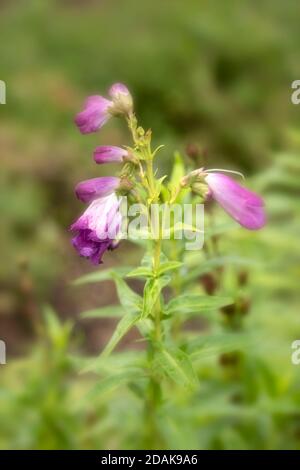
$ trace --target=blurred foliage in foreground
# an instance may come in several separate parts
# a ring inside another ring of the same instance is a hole
[[[78,260],[70,247],[66,228],[81,208],[72,197],[74,183],[91,176],[87,162],[94,146],[112,141],[123,143],[124,130],[121,126],[117,132],[108,126],[101,133],[86,139],[80,139],[73,125],[73,117],[87,94],[103,91],[114,81],[123,81],[131,88],[145,125],[155,122],[155,135],[170,144],[162,154],[168,172],[173,150],[183,143],[197,144],[205,155],[207,166],[212,161],[251,173],[264,169],[254,180],[256,188],[265,192],[270,219],[268,227],[254,238],[240,231],[227,234],[221,244],[224,252],[258,261],[245,266],[249,279],[244,295],[251,300],[251,310],[243,321],[245,330],[250,329],[259,340],[245,349],[238,365],[223,357],[224,345],[208,345],[211,352],[196,367],[201,382],[198,393],[192,396],[190,413],[183,417],[179,405],[188,401],[187,391],[172,392],[162,417],[164,440],[166,447],[235,448],[299,448],[299,367],[290,365],[291,342],[300,334],[298,281],[299,275],[299,133],[295,130],[300,121],[299,108],[290,104],[290,83],[299,77],[299,4],[298,0],[226,1],[181,0],[141,2],[137,0],[0,1],[0,27],[4,40],[0,42],[1,78],[7,82],[7,105],[0,107],[1,181],[0,192],[1,224],[0,309],[0,337],[8,342],[8,351],[24,352],[24,338],[30,338],[37,328],[39,341],[27,350],[28,356],[15,360],[9,357],[8,365],[0,368],[0,448],[137,447],[137,430],[144,426],[139,400],[130,388],[102,390],[91,402],[82,398],[95,382],[95,376],[77,375],[77,363],[66,358],[66,351],[78,349],[78,343],[70,347],[70,326],[64,326],[48,312],[45,326],[39,325],[42,304],[49,301],[67,316],[87,309],[114,301],[101,286],[92,297],[89,290],[67,297],[66,282],[88,269],[84,261]],[[237,267],[226,260],[226,292],[235,286]],[[126,260],[136,255],[125,250]],[[99,333],[105,330],[100,320]],[[107,265],[115,262],[108,256]]]

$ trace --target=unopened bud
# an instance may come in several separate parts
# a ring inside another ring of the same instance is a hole
[[[126,155],[123,156],[123,162],[128,163],[126,162],[132,163],[136,165],[138,164],[138,160],[139,161],[137,156],[129,150]]]
[[[111,114],[116,115],[120,115],[124,114],[128,115],[132,113],[133,107],[133,100],[131,95],[129,91],[125,85],[120,83],[115,83],[117,84],[112,85],[109,91],[109,94],[113,101],[113,105],[110,109]]]
[[[204,177],[205,177],[206,174],[203,168],[200,168],[193,171],[186,175],[182,178],[180,183],[182,187],[186,187],[190,186],[191,190],[205,199],[209,194],[209,189]]]
[[[194,193],[201,196],[204,200],[206,199],[209,194],[209,189],[207,184],[198,182],[194,182],[196,183],[191,184],[191,188]]]
[[[118,189],[118,193],[122,195],[124,195],[128,193],[133,187],[133,184],[131,180],[130,180],[126,177],[122,177],[120,181],[120,183]]]

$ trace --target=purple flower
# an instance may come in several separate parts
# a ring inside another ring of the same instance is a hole
[[[96,199],[107,196],[111,194],[119,187],[120,183],[120,178],[116,177],[97,177],[81,182],[75,187],[75,191],[77,198],[83,202],[90,202]]]
[[[119,147],[113,146],[100,146],[95,149],[94,154],[94,158],[95,162],[99,164],[111,162],[122,162],[124,157],[128,155],[127,151]]]
[[[223,174],[211,172],[204,177],[209,189],[208,197],[211,197],[217,201],[229,215],[241,225],[250,230],[257,230],[264,226],[266,222],[266,218],[264,208],[264,202],[261,197],[236,183],[233,179]]]
[[[127,115],[132,112],[133,104],[132,96],[126,86],[120,83],[117,83],[112,85],[109,91],[110,100],[107,99],[99,95],[95,95],[88,97],[84,104],[84,108],[75,118],[75,122],[82,134],[86,134],[98,131],[107,121],[110,117],[125,114]]]
[[[121,228],[122,217],[119,209],[121,201],[114,192],[108,196],[93,200],[87,209],[71,227],[70,230],[77,233],[72,240],[73,245],[80,255],[89,259],[94,264],[98,264],[102,263],[102,257],[105,251],[114,249],[118,244],[117,238]]]
[[[85,134],[95,132],[103,126],[108,120],[112,116],[109,112],[109,109],[113,106],[113,102],[101,96],[95,95],[87,98],[84,106],[84,110],[79,113],[75,118],[75,122],[79,129],[82,134]]]

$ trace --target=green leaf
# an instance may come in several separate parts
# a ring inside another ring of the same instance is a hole
[[[117,326],[111,338],[101,354],[101,357],[107,357],[113,350],[126,333],[137,323],[140,318],[140,314],[138,314],[130,312],[125,315],[120,321]]]
[[[152,278],[147,281],[144,288],[143,303],[142,313],[141,318],[145,318],[150,315],[152,311],[154,306],[158,299],[162,290],[172,279],[168,276],[164,276],[159,278]]]
[[[121,304],[128,313],[137,312],[141,313],[142,303],[142,298],[130,288],[126,282],[115,272],[113,272],[112,276],[115,282],[118,296]]]
[[[62,349],[67,346],[70,339],[72,330],[74,325],[70,320],[63,322],[60,321],[59,318],[51,306],[45,305],[43,309],[43,313],[45,321],[46,333],[53,345],[54,349]]]
[[[112,370],[114,373],[118,373],[122,372],[126,369],[139,368],[145,368],[147,364],[146,355],[145,351],[139,351],[138,355],[134,350],[129,351],[115,352],[109,356],[103,357],[101,355],[93,359],[89,358],[76,357],[72,356],[72,360],[75,366],[76,366],[80,373],[93,372],[103,375],[110,374]]]
[[[189,224],[188,224],[181,222],[177,222],[173,227],[167,228],[162,231],[162,236],[166,238],[169,238],[176,235],[176,233],[186,232],[199,233],[203,233],[204,235],[204,229],[197,228],[196,226]]]
[[[146,267],[152,270],[153,268],[153,256],[151,252],[147,251],[143,257],[141,261],[141,265],[142,267]],[[168,259],[164,253],[162,251],[160,254],[160,264],[163,264],[167,262],[168,260]]]
[[[122,385],[127,384],[138,379],[144,378],[145,376],[142,370],[136,369],[131,369],[124,372],[113,375],[106,378],[97,383],[89,392],[87,396],[91,399],[91,398],[104,393],[112,391]]]
[[[101,270],[87,274],[83,276],[72,282],[73,285],[80,285],[88,283],[95,283],[109,280],[113,280],[113,276],[116,274],[121,275],[119,276],[126,275],[132,268],[130,267],[122,267],[118,268],[104,270]]]
[[[59,334],[60,334],[62,327],[62,325],[59,320],[57,315],[51,306],[47,305],[45,305],[43,311],[44,316],[47,329],[48,333],[49,333],[54,337]]]
[[[187,350],[190,355],[194,360],[199,359],[216,355],[227,352],[231,352],[237,350],[246,350],[253,345],[254,339],[252,335],[245,333],[229,333],[223,332],[218,334],[208,335],[200,335],[195,339],[188,342],[187,346]]]
[[[134,269],[127,274],[126,277],[130,278],[134,277],[141,278],[147,278],[152,276],[153,274],[151,269],[143,266],[137,267],[139,268]]]
[[[174,163],[169,183],[170,187],[175,187],[179,185],[182,178],[185,174],[185,168],[184,164],[183,159],[179,152],[175,152],[174,157]]]
[[[197,378],[195,373],[191,362],[188,355],[180,349],[173,348],[165,349],[162,347],[155,353],[155,366],[162,369],[167,376],[176,383],[183,386],[191,386],[197,384]]]
[[[167,262],[162,264],[159,269],[158,271],[158,275],[160,276],[165,273],[172,270],[176,270],[177,269],[183,265],[184,264],[178,261],[169,261]]]
[[[152,254],[148,251],[146,251],[141,261],[141,265],[142,267],[146,267],[150,269],[152,269],[153,262],[153,258]]]
[[[253,265],[258,265],[258,262],[252,259],[243,258],[236,256],[229,256],[227,257],[222,257],[212,258],[208,260],[204,261],[194,268],[189,268],[184,278],[184,284],[188,283],[194,279],[204,274],[214,271],[216,268],[231,265],[245,266],[245,267]]]
[[[124,315],[124,309],[122,306],[118,305],[111,305],[100,308],[97,308],[86,311],[80,314],[81,318],[85,319],[88,318],[94,318],[115,317],[120,317]]]
[[[190,313],[201,313],[201,310],[212,310],[220,308],[233,303],[232,299],[228,297],[209,296],[194,294],[183,294],[178,297],[171,300],[167,306],[165,314],[169,315],[179,313],[183,314]]]
[[[161,191],[163,181],[167,178],[167,175],[164,175],[164,176],[160,178],[157,180],[156,180],[155,184],[156,188],[156,192],[157,196],[159,196]]]

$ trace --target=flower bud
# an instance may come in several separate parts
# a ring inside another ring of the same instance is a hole
[[[207,184],[199,182],[195,181],[197,182],[192,183],[191,186],[192,191],[196,194],[201,196],[203,199],[207,199],[209,195],[210,192]]]
[[[120,181],[120,183],[118,189],[118,194],[125,195],[133,188],[133,184],[131,180],[130,180],[126,177],[122,177]]]
[[[180,183],[182,187],[184,187],[191,186],[193,183],[198,182],[204,182],[203,176],[205,175],[203,168],[201,168],[192,171],[186,175],[182,178]]]
[[[125,156],[124,154],[123,161],[126,162],[127,162],[135,164],[135,165],[138,164],[138,158],[133,152],[129,151],[128,150]]]
[[[112,85],[109,91],[109,95],[113,102],[113,106],[109,109],[110,113],[117,116],[122,114],[129,115],[133,110],[133,100],[131,95],[129,91],[125,85],[121,83],[117,83]]]
[[[205,199],[209,196],[209,192],[210,192],[207,184],[204,178],[205,174],[202,168],[195,170],[184,176],[181,180],[181,186],[183,187],[187,187],[189,186],[193,192],[199,195]]]

